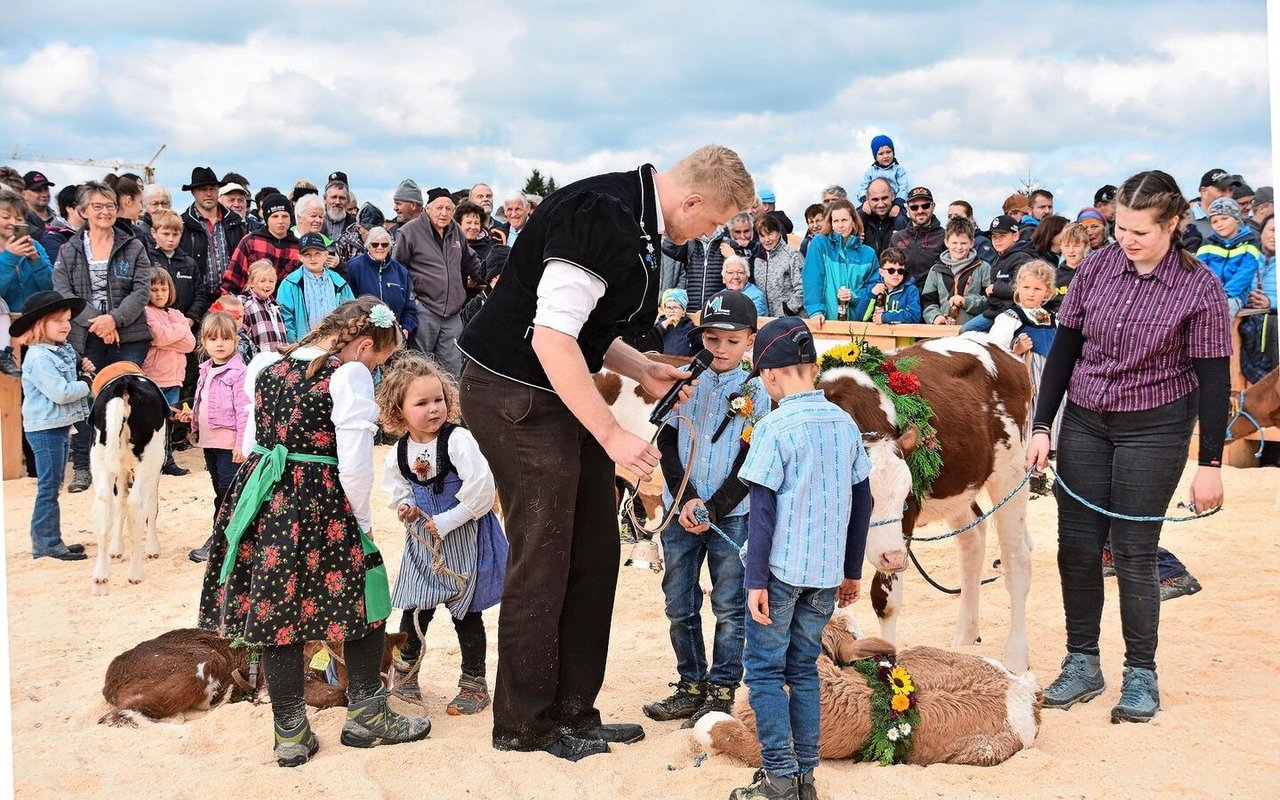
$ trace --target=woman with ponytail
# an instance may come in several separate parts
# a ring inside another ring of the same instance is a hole
[[[1058,560],[1066,616],[1067,652],[1059,677],[1045,690],[1045,706],[1063,708],[1097,697],[1106,687],[1100,667],[1099,634],[1104,595],[1101,553],[1109,538],[1119,585],[1121,625],[1126,647],[1120,698],[1110,714],[1112,721],[1148,722],[1161,707],[1155,661],[1161,594],[1157,566],[1161,522],[1132,522],[1105,516],[1065,494],[1063,483],[1094,506],[1130,516],[1163,517],[1183,472],[1193,428],[1199,422],[1198,466],[1190,487],[1190,501],[1201,514],[1222,506],[1220,467],[1228,410],[1231,339],[1226,297],[1212,272],[1181,246],[1177,220],[1188,208],[1182,192],[1169,174],[1153,170],[1132,176],[1119,188],[1116,199],[1115,243],[1090,253],[1082,263],[1059,312],[1057,333],[1044,370],[1026,465],[1042,472],[1048,459],[1050,426],[1065,394],[1066,401],[1058,444]]]
[[[373,445],[377,415],[372,374],[401,344],[400,327],[393,312],[376,298],[367,296],[341,304],[296,345],[257,356],[246,370],[245,384],[250,413],[242,450],[246,457],[226,494],[215,525],[199,611],[199,626],[262,649],[262,659],[271,690],[276,762],[287,767],[303,765],[320,746],[307,721],[303,693],[303,643],[309,640],[344,641],[349,680],[349,706],[340,741],[349,746],[370,747],[425,738],[431,725],[425,718],[407,718],[389,710],[380,671],[390,599],[385,566],[370,536]]]

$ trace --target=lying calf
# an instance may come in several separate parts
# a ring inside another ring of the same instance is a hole
[[[1032,746],[1037,735],[1042,696],[1034,675],[1028,671],[1016,677],[995,660],[928,647],[914,647],[896,653],[897,663],[907,669],[914,683],[920,719],[908,763],[920,765],[943,763],[989,766],[1001,763],[1023,748]],[[820,757],[845,760],[858,754],[871,735],[871,688],[862,674],[849,665],[858,660],[895,652],[894,647],[880,638],[859,639],[853,617],[838,611],[823,633],[823,653],[818,660],[821,701]],[[755,716],[743,693],[738,699],[733,716],[715,712],[705,715],[695,727],[699,741],[709,754],[726,753],[753,767],[761,764],[761,746],[755,732]]]

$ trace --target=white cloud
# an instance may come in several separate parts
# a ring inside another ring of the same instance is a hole
[[[93,102],[96,98],[100,71],[98,57],[92,48],[85,46],[73,46],[64,42],[54,42],[32,53],[21,63],[0,69],[0,90],[6,103],[26,109],[38,115],[55,114]]]

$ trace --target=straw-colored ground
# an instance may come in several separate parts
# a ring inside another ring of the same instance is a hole
[[[31,561],[28,528],[35,480],[23,479],[3,483],[8,584],[15,785],[18,797],[243,798],[295,796],[301,790],[311,797],[634,798],[721,798],[750,778],[750,770],[719,757],[694,768],[695,744],[675,723],[647,723],[647,741],[571,765],[541,754],[498,753],[489,747],[490,713],[462,719],[443,714],[457,679],[459,654],[452,626],[439,623],[429,634],[423,686],[435,727],[428,741],[358,752],[338,744],[342,709],[312,715],[323,746],[315,761],[297,770],[280,770],[271,759],[269,707],[240,704],[222,707],[178,725],[149,725],[135,730],[100,727],[102,677],[111,658],[145,638],[194,623],[201,573],[185,556],[207,533],[212,492],[197,451],[178,456],[196,471],[184,478],[163,477],[160,524],[163,557],[147,565],[144,584],[129,587],[121,565],[115,565],[110,597],[90,596],[90,562]],[[1113,581],[1109,582],[1103,646],[1109,689],[1100,699],[1069,712],[1045,711],[1038,746],[993,769],[944,766],[883,768],[855,763],[827,763],[818,771],[822,798],[908,797],[1280,797],[1277,710],[1280,637],[1268,622],[1278,594],[1277,494],[1280,470],[1226,470],[1227,510],[1208,521],[1166,527],[1165,542],[1190,564],[1205,591],[1164,605],[1160,660],[1164,711],[1149,725],[1110,725],[1107,714],[1118,693],[1121,650]],[[599,704],[607,720],[640,722],[643,702],[666,693],[674,674],[657,575],[624,569],[619,588],[608,676]],[[1032,502],[1029,519],[1036,546],[1029,622],[1033,669],[1046,682],[1062,656],[1063,626],[1056,573],[1053,499]],[[948,645],[955,611],[953,601],[909,577],[905,617],[900,629],[904,644]],[[1008,600],[998,583],[984,590],[983,643],[974,651],[997,657],[1002,653]],[[66,539],[89,543],[89,492],[62,498]],[[374,529],[395,572],[400,531],[390,511],[378,508]],[[954,580],[950,546],[938,543],[920,553],[944,581]],[[490,675],[496,660],[496,613],[490,612]],[[859,612],[865,629],[874,630],[873,615],[864,604]]]

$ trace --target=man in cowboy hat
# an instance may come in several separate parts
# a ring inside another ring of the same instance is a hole
[[[219,189],[222,183],[210,167],[197,167],[192,170],[191,180],[181,188],[193,194],[194,202],[182,215],[183,233],[179,247],[196,261],[199,274],[204,279],[209,298],[216,298],[218,287],[237,245],[247,232],[247,226],[243,217],[218,203]],[[203,315],[207,308],[192,308],[191,314],[198,317]]]

